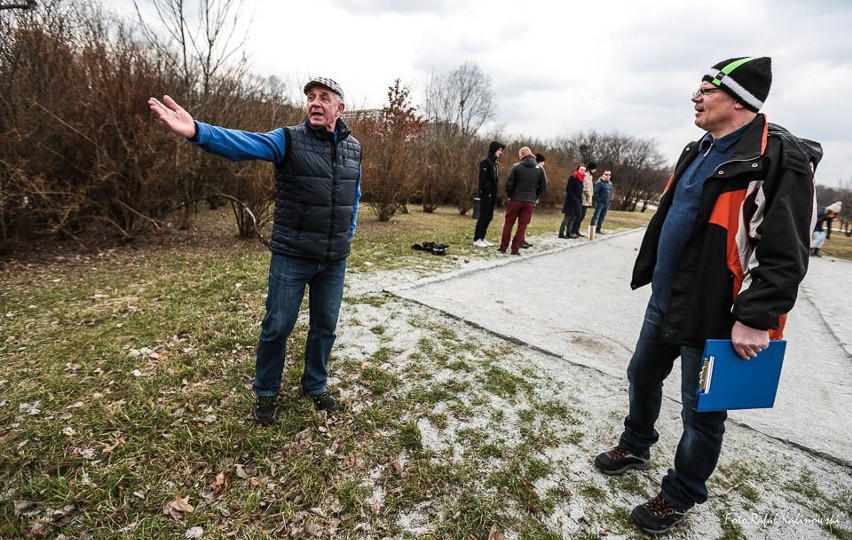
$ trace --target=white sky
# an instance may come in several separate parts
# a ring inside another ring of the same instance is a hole
[[[852,3],[844,0],[721,0],[690,2],[679,0],[593,0],[581,2],[550,1],[378,0],[245,0],[247,8],[243,22],[250,25],[246,51],[256,75],[274,75],[298,88],[300,82],[314,74],[336,79],[346,92],[348,108],[384,106],[388,87],[398,77],[411,88],[416,105],[431,74],[445,74],[466,62],[476,63],[492,80],[497,115],[488,129],[501,129],[506,136],[557,137],[591,129],[655,139],[662,154],[673,163],[685,143],[702,135],[694,123],[690,97],[707,68],[724,59],[742,56],[771,56],[773,60],[773,85],[763,110],[771,120],[796,134],[822,143],[825,154],[817,172],[817,182],[825,185],[852,184],[852,115],[846,105],[852,84]]]

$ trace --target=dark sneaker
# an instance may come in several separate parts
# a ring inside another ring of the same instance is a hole
[[[619,475],[631,469],[645,470],[651,467],[649,451],[642,455],[635,454],[624,446],[619,445],[608,451],[600,454],[596,457],[595,462],[596,467],[604,473],[610,475]]]
[[[687,510],[676,506],[665,499],[661,493],[654,498],[634,508],[631,514],[632,520],[644,531],[651,534],[662,534],[667,532],[673,527],[683,522],[686,518]]]
[[[313,402],[317,410],[323,410],[328,412],[332,412],[338,409],[338,402],[326,391],[322,392],[322,393],[309,396]]]
[[[531,244],[530,244],[524,240],[521,245],[521,248],[526,249],[530,248],[533,245]]]
[[[270,424],[274,420],[276,409],[276,396],[258,396],[255,404],[253,408],[253,416],[257,423],[264,425]]]

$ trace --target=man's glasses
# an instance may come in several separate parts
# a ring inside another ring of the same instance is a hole
[[[699,89],[692,93],[693,98],[699,98],[699,97],[703,98],[710,94],[721,90],[721,88],[711,88],[699,87]]]

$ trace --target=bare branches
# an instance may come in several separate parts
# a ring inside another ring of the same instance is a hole
[[[426,96],[426,115],[433,124],[444,127],[444,135],[452,135],[459,134],[466,137],[474,135],[489,118],[493,117],[495,110],[493,99],[491,80],[476,64],[465,63],[451,73],[444,75],[433,75],[427,87]]]

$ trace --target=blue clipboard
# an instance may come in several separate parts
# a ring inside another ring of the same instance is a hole
[[[768,408],[773,407],[780,377],[786,345],[785,340],[771,340],[768,348],[758,353],[757,357],[747,361],[740,358],[733,349],[731,340],[706,340],[694,409],[698,412],[705,412],[737,409]]]

